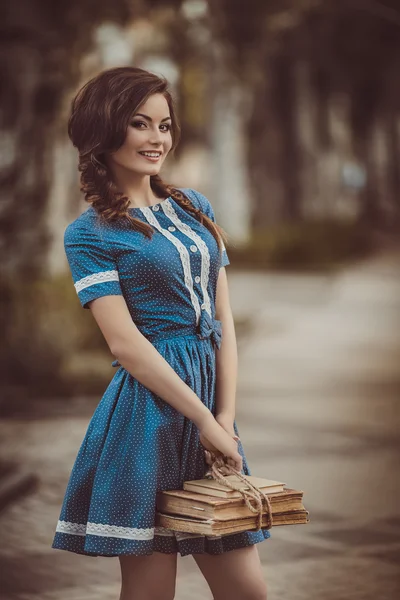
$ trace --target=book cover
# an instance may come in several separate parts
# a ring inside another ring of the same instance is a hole
[[[218,483],[213,479],[203,479],[199,480],[185,481],[183,485],[183,490],[225,498],[241,498],[241,494],[237,491],[232,490],[222,484]],[[246,479],[265,493],[277,493],[283,491],[285,484],[284,482],[266,479],[253,476],[246,476]],[[231,482],[241,489],[248,489],[245,483],[241,481],[234,475],[230,475],[223,478]]]
[[[164,513],[156,512],[156,525],[171,530],[186,533],[191,533],[210,536],[215,535],[219,536],[246,531],[257,530],[257,517],[245,517],[228,521],[200,520],[163,514]],[[277,513],[274,517],[273,526],[300,524],[305,524],[309,522],[309,512],[304,510]],[[262,525],[267,526],[267,520],[264,516]]]
[[[157,496],[157,510],[163,513],[197,518],[201,520],[211,519],[224,521],[240,517],[253,516],[255,515],[250,511],[241,497],[237,498],[224,498],[191,492],[184,490],[174,490],[170,491],[159,492]],[[305,510],[302,501],[303,495],[303,491],[286,488],[281,492],[272,494],[268,494],[270,501],[272,510],[272,514],[296,510]]]

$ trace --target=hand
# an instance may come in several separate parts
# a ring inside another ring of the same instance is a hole
[[[200,433],[200,440],[202,444],[207,450],[216,454],[221,454],[227,459],[227,463],[235,469],[240,472],[243,466],[242,458],[237,449],[237,443],[229,433],[221,426],[213,416],[212,416],[199,427]]]
[[[237,437],[234,427],[234,417],[228,414],[224,413],[220,413],[215,416],[216,420],[235,441],[239,443],[240,439],[238,435]],[[229,471],[224,472],[222,468],[222,473],[225,475],[230,475]],[[226,463],[231,466],[230,458]],[[206,455],[206,461],[208,465],[207,458],[208,458]]]

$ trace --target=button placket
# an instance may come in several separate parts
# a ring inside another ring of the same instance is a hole
[[[210,273],[210,257],[207,245],[200,235],[195,232],[189,225],[180,220],[169,200],[166,200],[161,206],[163,211],[169,219],[173,222],[177,229],[183,233],[195,243],[188,247],[191,252],[199,254],[201,259],[200,272],[201,276],[199,280],[193,277],[193,281],[201,284],[201,295],[206,306],[206,312],[211,316],[212,313],[210,300],[208,292],[208,285]],[[194,258],[191,265],[197,264]],[[197,267],[195,271],[199,272]]]
[[[141,210],[147,221],[171,242],[176,248],[179,253],[182,265],[185,285],[188,290],[193,307],[196,314],[196,322],[200,318],[201,310],[199,300],[194,289],[190,261],[190,254],[187,247],[180,241],[178,237],[169,232],[166,228],[163,228],[149,207],[143,207]]]

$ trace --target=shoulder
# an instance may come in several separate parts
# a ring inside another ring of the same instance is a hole
[[[192,188],[179,188],[184,194],[188,196],[191,201],[196,205],[196,208],[198,208],[210,218],[214,221],[214,211],[212,206],[208,198],[200,192]]]
[[[100,241],[99,239],[97,217],[93,208],[91,206],[73,221],[68,224],[64,232],[64,241],[65,245],[79,244],[79,242],[86,242],[90,240],[95,241],[95,240]]]

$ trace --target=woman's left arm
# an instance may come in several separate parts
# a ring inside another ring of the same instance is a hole
[[[220,320],[222,324],[222,342],[219,350],[216,348],[216,414],[215,418],[224,429],[233,436],[235,436],[233,425],[235,417],[236,391],[237,384],[238,356],[234,322],[229,297],[229,291],[227,277],[225,267],[220,267],[217,284],[216,301],[216,319]]]

